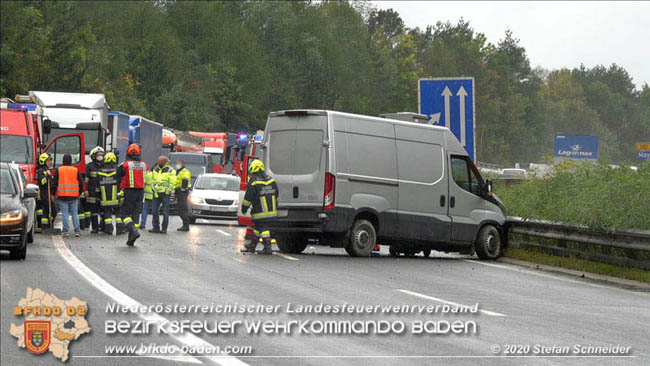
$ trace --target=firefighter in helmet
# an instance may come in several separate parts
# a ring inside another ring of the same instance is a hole
[[[119,185],[116,177],[117,173],[117,158],[115,154],[111,152],[106,154],[104,163],[98,172],[100,194],[99,203],[103,214],[104,222],[103,231],[111,236],[113,229],[113,215],[115,215],[116,229],[119,236],[123,231],[123,224],[119,214]]]
[[[92,161],[86,165],[86,174],[85,178],[86,188],[85,194],[86,198],[84,214],[86,222],[90,221],[91,233],[95,234],[99,232],[100,222],[100,189],[98,172],[101,170],[104,164],[104,158],[105,152],[103,148],[98,146],[91,150],[90,155]]]
[[[268,226],[268,221],[277,216],[277,200],[279,192],[275,180],[266,174],[264,164],[259,160],[254,160],[249,167],[250,179],[248,183],[242,206],[242,212],[245,214],[252,205],[251,215],[254,225],[254,235],[253,240],[248,242],[242,252],[254,252],[258,241],[264,245],[263,254],[272,254],[272,239]]]
[[[124,198],[124,202],[120,209],[120,216],[125,227],[128,232],[127,246],[133,246],[135,242],[140,236],[136,224],[139,223],[139,215],[142,209],[144,194],[144,178],[146,173],[149,169],[146,163],[141,161],[141,149],[139,145],[135,144],[131,144],[127,149],[127,160],[118,167],[116,177],[120,185],[121,192]]]
[[[37,182],[39,186],[39,190],[36,205],[37,203],[37,223],[39,228],[46,230],[50,228],[53,220],[56,215],[57,211],[54,207],[53,191],[51,190],[52,180],[52,175],[50,171],[52,163],[52,158],[46,153],[42,153],[39,157],[38,163],[39,163],[37,174]]]

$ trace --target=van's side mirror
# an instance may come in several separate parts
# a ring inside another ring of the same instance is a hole
[[[42,129],[43,127],[43,134],[48,135],[51,133],[52,124],[51,120],[46,118],[46,119],[43,120]]]
[[[492,187],[492,183],[493,183],[491,179],[487,179],[486,181],[485,188],[485,193],[486,195],[491,197],[493,194]]]

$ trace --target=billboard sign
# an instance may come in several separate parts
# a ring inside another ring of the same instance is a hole
[[[566,135],[568,134],[555,134],[554,153],[554,158],[562,158],[586,160],[594,160],[598,159],[598,136]]]

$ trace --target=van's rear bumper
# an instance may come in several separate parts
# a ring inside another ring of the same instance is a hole
[[[326,233],[345,232],[349,226],[348,224],[351,219],[351,210],[344,208],[336,207],[326,211],[322,207],[301,207],[297,208],[291,207],[279,207],[277,211],[281,212],[286,210],[288,215],[269,219],[266,223],[271,230],[277,232],[297,232]]]

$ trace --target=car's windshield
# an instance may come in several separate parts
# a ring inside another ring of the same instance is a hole
[[[20,164],[33,164],[33,150],[31,138],[25,136],[7,135],[2,134],[0,137],[0,161],[5,162],[14,162]]]
[[[0,193],[3,194],[16,194],[15,186],[14,186],[9,170],[5,169],[1,169],[3,170],[0,170]]]
[[[239,191],[240,183],[238,179],[227,178],[221,177],[216,177],[204,176],[199,178],[195,184],[194,189],[217,190],[235,191]]]

